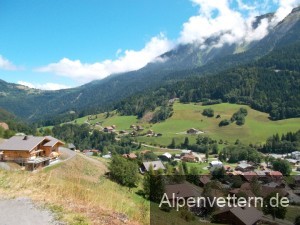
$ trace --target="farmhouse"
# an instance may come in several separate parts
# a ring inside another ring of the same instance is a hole
[[[43,137],[27,136],[14,136],[9,139],[0,145],[0,161],[12,161],[25,166],[29,170],[33,170],[39,167],[44,166],[49,164],[51,159],[57,158],[59,155],[59,147],[65,144],[63,142],[50,136]]]
[[[196,162],[197,160],[197,159],[194,155],[190,153],[191,154],[185,154],[181,157],[181,161],[186,162]]]
[[[250,164],[245,161],[241,161],[235,169],[236,170],[243,172],[247,172],[252,171],[256,168],[254,166]]]
[[[218,168],[222,168],[223,167],[223,163],[220,161],[213,161],[209,163],[210,168],[213,169]]]
[[[123,154],[124,159],[125,158],[132,159],[136,159],[137,157],[138,156],[134,153],[129,153],[131,154]]]
[[[185,183],[178,184],[166,185],[165,190],[165,192],[169,200],[177,199],[178,198],[182,198],[187,199],[193,197],[200,197],[201,195],[200,191],[197,186],[187,182],[183,182]]]
[[[200,131],[196,130],[198,129],[192,128],[187,130],[187,134],[196,134]]]
[[[161,161],[151,161],[149,162],[143,162],[141,169],[141,172],[146,172],[146,171],[148,172],[150,168],[151,165],[154,171],[155,171],[160,169],[165,170],[165,167]]]
[[[141,125],[137,125],[136,128],[137,131],[143,131],[144,129]]]
[[[107,126],[109,127],[104,127],[103,131],[109,133],[113,132],[115,128],[112,127],[114,126]]]

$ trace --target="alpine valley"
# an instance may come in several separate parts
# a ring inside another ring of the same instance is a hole
[[[159,59],[139,70],[120,74],[114,74],[102,80],[97,80],[76,88],[56,91],[44,91],[30,88],[20,85],[0,81],[0,107],[27,121],[40,121],[42,125],[52,125],[70,120],[80,116],[117,109],[121,114],[142,116],[147,112],[153,110],[157,107],[165,104],[169,99],[177,97],[183,102],[198,102],[204,99],[220,100],[226,102],[248,104],[253,108],[270,114],[271,118],[275,120],[300,116],[299,66],[300,62],[300,7],[293,10],[288,16],[270,31],[268,35],[261,40],[249,43],[235,44],[226,44],[221,47],[213,47],[218,37],[206,41],[208,48],[202,49],[196,44],[179,45],[174,49],[160,56]],[[258,26],[262,19],[272,19],[273,13],[258,17],[253,24],[254,28]]]

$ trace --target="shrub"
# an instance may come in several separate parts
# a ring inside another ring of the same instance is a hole
[[[230,124],[230,121],[226,119],[224,120],[223,120],[219,123],[219,127],[221,127],[226,126]]]
[[[202,115],[209,117],[214,117],[214,110],[210,108],[206,109],[204,109]]]

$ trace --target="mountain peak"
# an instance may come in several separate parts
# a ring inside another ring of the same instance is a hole
[[[300,6],[297,7],[292,10],[292,13],[300,12]]]

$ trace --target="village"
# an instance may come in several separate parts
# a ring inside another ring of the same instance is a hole
[[[149,150],[144,146],[142,150],[136,150],[119,155],[122,158],[136,163],[139,167],[138,172],[141,177],[145,177],[149,174],[156,176],[161,175],[185,177],[184,179],[180,178],[180,182],[165,182],[164,191],[170,200],[174,198],[188,199],[192,197],[207,196],[221,197],[224,196],[255,197],[260,196],[265,200],[275,193],[279,194],[280,198],[284,197],[288,198],[290,203],[295,205],[300,204],[300,176],[289,176],[273,168],[270,159],[278,159],[287,161],[290,165],[294,174],[299,171],[300,153],[298,151],[287,154],[263,154],[269,161],[263,160],[259,163],[245,160],[238,161],[237,163],[230,163],[225,160],[220,160],[218,154],[205,154],[185,149],[172,149],[164,148],[157,151],[154,149]],[[110,151],[104,152],[99,149],[77,149],[73,143],[66,143],[58,139],[51,136],[35,136],[22,134],[18,134],[4,141],[0,145],[0,164],[2,168],[5,163],[14,163],[19,165],[21,170],[35,171],[59,162],[62,154],[61,149],[67,149],[74,152],[74,154],[81,154],[96,159],[101,158],[105,160],[109,163],[114,157],[116,153]],[[254,207],[252,201],[249,207],[217,208],[216,206],[211,212],[207,212],[206,207],[188,208],[188,211],[199,218],[216,223],[227,224],[234,220],[236,225],[273,224],[290,224],[283,222],[284,217],[265,214],[263,209]],[[111,133],[116,132],[116,126],[103,127],[103,133]],[[130,127],[133,131],[144,131],[143,127],[134,125]],[[200,132],[192,128],[185,133],[194,135]],[[149,130],[145,135],[159,135]],[[119,131],[120,135],[124,134],[133,135],[125,131]],[[194,170],[197,174],[190,172]]]

